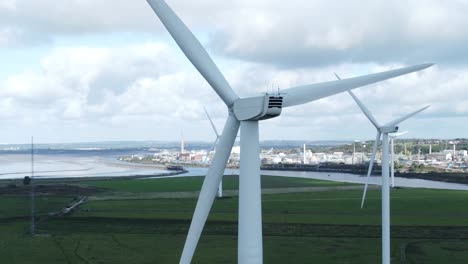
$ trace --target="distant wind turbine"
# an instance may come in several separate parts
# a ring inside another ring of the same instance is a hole
[[[424,69],[433,64],[424,64],[342,80],[309,85],[305,85],[283,90],[280,94],[266,94],[253,97],[241,98],[236,94],[201,44],[186,26],[163,0],[147,0],[149,4],[183,52],[214,90],[226,105],[228,109],[228,118],[215,150],[215,154],[203,183],[189,230],[180,261],[184,264],[191,262],[204,226],[216,195],[216,191],[218,187],[239,129],[241,130],[240,149],[239,203],[238,244],[238,263],[246,264],[263,263],[263,249],[262,226],[259,134],[259,121],[276,117],[280,115],[283,107],[289,107],[303,104],[356,88]]]
[[[429,106],[424,107],[407,115],[389,122],[381,126],[364,104],[356,97],[352,91],[348,91],[363,113],[375,127],[377,131],[377,133],[373,148],[372,156],[369,162],[369,167],[361,204],[361,208],[363,208],[364,203],[368,186],[369,179],[379,143],[382,135],[382,158],[381,162],[382,180],[381,192],[382,198],[382,264],[390,264],[390,195],[389,172],[389,134],[398,132],[398,124],[420,112],[428,108]],[[336,77],[339,79],[341,78],[335,73]]]
[[[216,138],[211,147],[210,150],[205,159],[205,163],[207,159],[209,154],[210,153],[215,150],[215,148],[219,140],[220,136],[215,125],[207,111],[205,107],[204,106],[204,110],[206,114],[206,115],[209,120],[213,130],[216,136]],[[222,198],[223,194],[222,181],[222,176],[224,175],[221,175],[221,179],[218,188],[217,197],[220,198]],[[222,174],[224,174],[223,172]]]

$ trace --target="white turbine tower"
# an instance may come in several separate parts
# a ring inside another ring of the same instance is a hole
[[[382,159],[381,163],[382,179],[381,193],[382,197],[382,264],[390,264],[390,197],[389,174],[389,133],[397,133],[399,128],[398,124],[418,113],[428,108],[429,106],[424,107],[407,115],[382,125],[379,124],[364,104],[356,97],[352,91],[348,91],[362,111],[375,127],[377,131],[376,139],[374,143],[372,155],[369,163],[369,167],[361,204],[361,208],[363,207],[367,190],[369,179],[381,136],[382,136]],[[340,79],[338,75],[336,75],[338,79]]]
[[[433,64],[424,64],[342,80],[309,85],[300,86],[284,90],[276,95],[266,94],[260,96],[245,98],[240,98],[233,90],[201,44],[184,24],[163,0],[147,0],[150,5],[186,56],[206,80],[226,105],[228,109],[228,117],[221,136],[215,150],[215,154],[203,183],[181,257],[180,263],[190,263],[193,256],[202,231],[216,195],[217,190],[240,126],[241,133],[240,146],[239,206],[238,241],[238,264],[263,263],[262,225],[259,144],[259,121],[279,116],[283,107],[289,107],[306,103],[352,89],[420,70],[429,67]]]
[[[205,107],[204,110],[209,120],[213,130],[216,136],[216,138],[212,145],[208,154],[207,155],[208,157],[209,153],[210,153],[215,150],[215,148],[219,140],[220,136],[214,123],[208,113]],[[222,183],[222,176],[224,175],[221,175],[221,179],[218,188],[217,197],[220,198],[222,198],[223,194]],[[206,159],[207,159],[206,157],[205,161],[206,163]]]
[[[398,137],[407,133],[409,132],[407,131],[402,131],[404,132],[394,133],[389,135],[390,141],[391,147],[390,145],[391,151],[391,187],[393,188],[395,187],[394,170],[395,172],[394,165],[395,160],[394,155],[394,139]]]
[[[361,208],[363,207],[368,185],[370,175],[381,135],[382,135],[382,159],[381,163],[382,179],[382,253],[382,264],[390,264],[390,201],[389,166],[389,133],[394,133],[398,131],[398,124],[412,116],[428,108],[430,106],[427,106],[398,119],[392,121],[383,125],[379,125],[379,124],[368,110],[351,91],[348,91],[364,113],[377,129],[377,134],[373,149],[372,156],[370,162],[361,204]]]

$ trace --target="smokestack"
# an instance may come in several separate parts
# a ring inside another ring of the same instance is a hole
[[[181,132],[181,138],[180,153],[183,154],[184,152],[184,141],[183,132]]]
[[[430,144],[429,147],[429,154],[433,153],[432,152],[432,144]]]
[[[303,164],[306,164],[306,144],[303,144]]]
[[[355,161],[355,155],[356,149],[355,145],[356,143],[356,139],[353,143],[353,151],[352,162],[353,166],[355,163],[354,159]]]

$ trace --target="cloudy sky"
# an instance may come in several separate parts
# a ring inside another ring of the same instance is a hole
[[[203,111],[205,106],[221,130],[227,112],[222,102],[176,46],[145,0],[0,0],[0,117],[2,121],[0,143],[23,143],[32,135],[40,142],[74,142],[112,140],[178,140],[183,129],[186,140],[213,140],[214,136]],[[402,130],[409,130],[407,137],[430,138],[468,137],[468,2],[464,0],[365,1],[311,0],[236,0],[230,1],[208,0],[167,0],[207,49],[233,88],[241,97],[260,94],[277,87],[281,89],[304,84],[334,80],[333,72],[349,77],[432,61],[437,65],[424,71],[354,90],[380,121],[384,122],[426,105],[432,105],[428,110],[400,126]],[[280,117],[261,123],[261,139],[303,139],[307,140],[372,139],[375,131],[346,93],[285,110]]]

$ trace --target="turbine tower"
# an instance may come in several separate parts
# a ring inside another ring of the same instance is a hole
[[[404,132],[394,133],[389,135],[391,147],[391,187],[393,188],[395,187],[394,170],[394,161],[395,163],[394,154],[394,139],[398,137],[407,133],[409,132],[407,131],[402,131]]]
[[[238,242],[238,263],[246,264],[263,263],[262,222],[260,172],[259,121],[276,117],[280,115],[283,107],[290,107],[306,103],[349,90],[420,70],[429,67],[433,64],[424,64],[342,80],[295,87],[283,90],[281,94],[266,94],[254,97],[240,98],[233,90],[209,55],[200,43],[186,26],[163,0],[147,0],[149,4],[183,52],[228,107],[228,116],[222,133],[215,150],[215,154],[203,183],[189,230],[180,261],[185,264],[191,262],[202,231],[213,203],[214,199],[239,128],[241,132],[240,147],[239,205]]]
[[[381,163],[382,179],[381,193],[382,197],[382,264],[390,264],[390,197],[389,174],[389,133],[397,133],[399,128],[398,124],[420,112],[428,108],[429,106],[424,107],[407,115],[382,125],[380,125],[364,104],[355,96],[353,92],[349,90],[348,93],[350,94],[361,110],[375,127],[377,131],[376,137],[370,162],[361,204],[361,208],[363,207],[367,190],[369,178],[371,173],[373,164],[381,136],[382,136],[382,159]],[[341,78],[335,74],[338,79]]]
[[[216,138],[212,145],[208,154],[215,150],[215,148],[219,140],[220,136],[214,123],[208,113],[205,107],[204,110],[209,120],[213,130],[216,136]],[[222,198],[223,194],[222,183],[222,177],[224,173],[222,173],[220,183],[219,183],[217,196],[218,198]],[[206,159],[205,157],[205,163],[206,161],[207,157]]]

